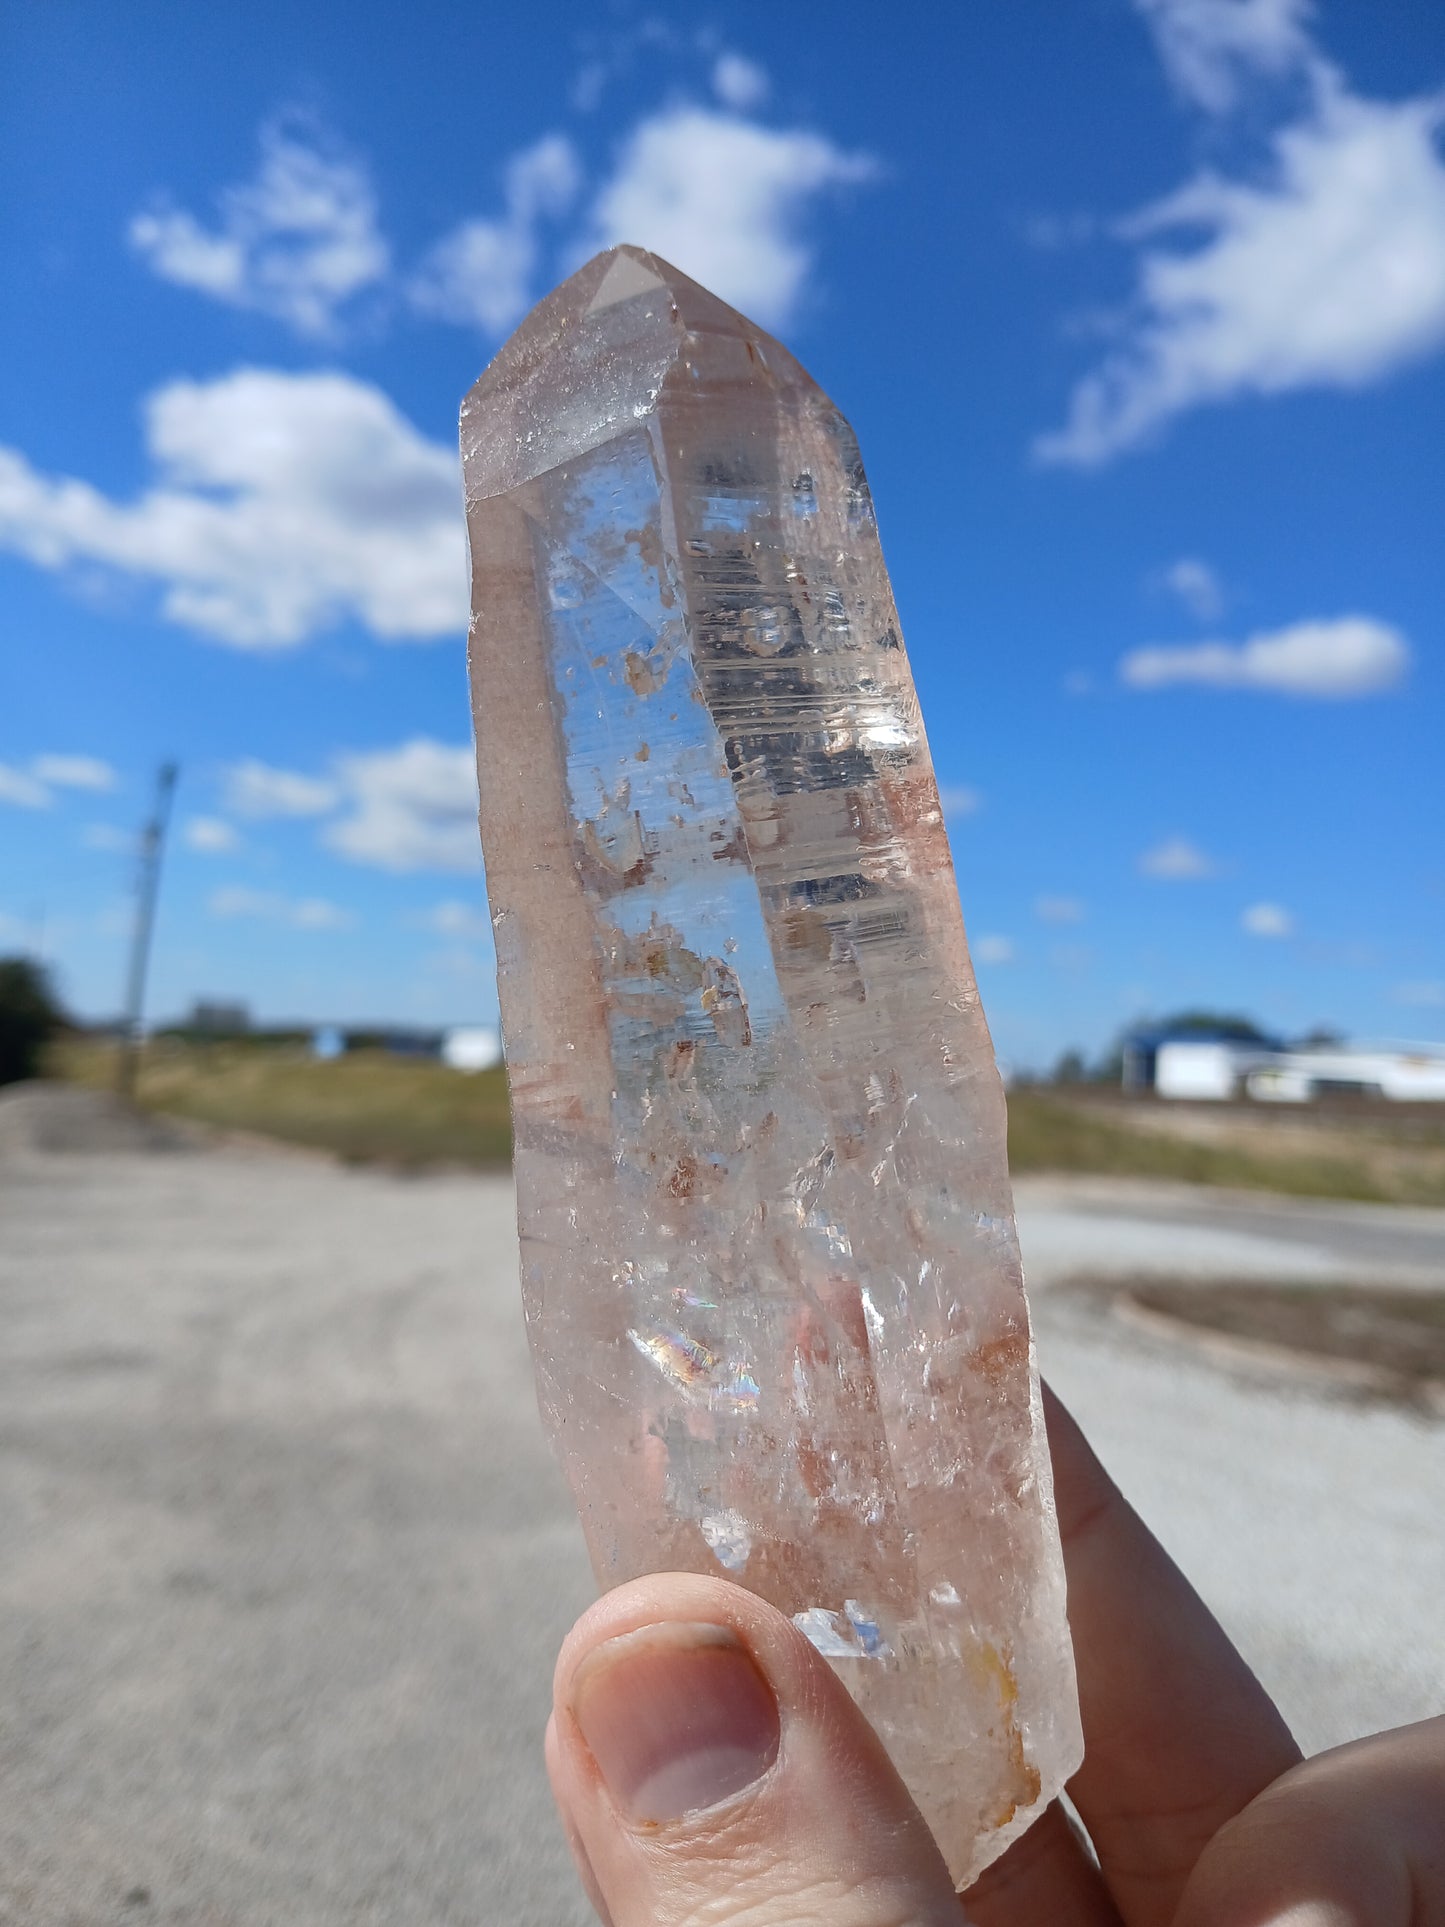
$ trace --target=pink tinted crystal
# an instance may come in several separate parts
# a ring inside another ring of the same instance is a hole
[[[1006,1162],[1004,1099],[970,965],[940,803],[857,445],[847,421],[783,347],[661,259],[623,247],[592,260],[531,313],[465,399],[462,433],[473,578],[472,675],[485,849],[514,1112],[523,1287],[542,1409],[573,1487],[600,1583],[670,1568],[726,1575],[777,1604],[827,1656],[874,1723],[963,1883],[973,1877],[1056,1796],[1082,1755],[1064,1584]]]

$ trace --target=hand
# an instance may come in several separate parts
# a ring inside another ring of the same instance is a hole
[[[1087,1753],[1069,1791],[1098,1857],[1096,1863],[1057,1804],[966,1893],[961,1909],[936,1846],[871,1729],[827,1666],[784,1616],[736,1586],[695,1575],[660,1574],[617,1589],[584,1614],[561,1650],[546,1748],[553,1787],[585,1885],[608,1927],[944,1927],[1166,1927],[1424,1927],[1445,1922],[1445,1718],[1347,1746],[1304,1763],[1277,1711],[1196,1595],[1119,1493],[1062,1405],[1047,1401]]]

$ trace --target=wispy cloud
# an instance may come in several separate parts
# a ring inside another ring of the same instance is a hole
[[[220,818],[209,816],[195,816],[188,819],[182,827],[181,839],[184,847],[195,853],[205,855],[220,855],[232,853],[240,847],[242,840],[240,834],[233,825]]]
[[[1243,395],[1273,395],[1310,387],[1359,388],[1445,345],[1445,161],[1439,149],[1445,94],[1389,102],[1361,98],[1315,48],[1305,31],[1310,9],[1287,0],[1140,0],[1175,86],[1208,112],[1222,114],[1257,76],[1297,75],[1309,100],[1304,112],[1272,135],[1268,167],[1256,177],[1206,170],[1117,225],[1121,238],[1140,245],[1135,292],[1111,353],[1075,387],[1064,425],[1035,444],[1042,461],[1094,467],[1155,437],[1165,424],[1189,409]]]
[[[409,285],[409,296],[417,310],[452,322],[475,326],[492,335],[503,334],[524,314],[535,298],[543,222],[566,213],[581,189],[583,169],[568,138],[552,133],[512,158],[505,171],[505,207],[501,216],[463,221],[432,248]]]
[[[72,789],[95,793],[114,790],[117,780],[116,773],[108,762],[88,755],[43,753],[31,758],[23,767],[0,763],[0,802],[32,810],[48,809],[54,805],[56,790]]]
[[[222,919],[255,919],[282,924],[298,930],[335,931],[353,927],[357,920],[354,913],[324,898],[314,897],[294,898],[281,894],[232,885],[215,890],[208,899],[208,908],[212,916]]]
[[[94,563],[157,583],[167,619],[215,640],[248,649],[285,649],[345,619],[357,620],[383,641],[413,640],[459,633],[466,625],[465,578],[457,455],[422,436],[378,389],[349,376],[242,369],[209,382],[175,381],[152,394],[144,408],[146,440],[157,479],[131,501],[117,501],[80,479],[41,475],[18,450],[0,448],[0,545],[51,571]]]
[[[477,875],[480,869],[475,760],[470,744],[449,745],[426,738],[414,738],[390,748],[335,754],[322,774],[288,770],[251,758],[228,769],[222,784],[223,804],[230,815],[253,819],[317,819],[322,846],[354,863],[399,873],[432,871]],[[442,934],[459,934],[434,920],[428,925]]]
[[[233,814],[252,819],[309,817],[324,815],[336,807],[341,793],[333,781],[275,767],[255,759],[246,759],[227,770],[223,783],[225,806]]]
[[[1295,928],[1295,919],[1290,911],[1273,902],[1260,902],[1246,908],[1241,915],[1241,927],[1247,934],[1264,939],[1279,940],[1291,936]]]
[[[1394,1002],[1406,1007],[1424,1009],[1434,1009],[1445,1008],[1445,980],[1419,980],[1398,984],[1393,991]]]
[[[130,243],[160,277],[232,306],[268,314],[306,336],[325,337],[335,333],[338,311],[360,291],[383,280],[389,271],[390,251],[378,228],[375,200],[365,168],[319,131],[282,118],[262,128],[260,165],[253,180],[221,191],[217,221],[210,226],[164,200],[134,217],[129,228]]]
[[[1221,114],[1236,106],[1243,85],[1259,76],[1282,77],[1307,65],[1313,53],[1307,24],[1314,11],[1312,0],[1135,0],[1151,31],[1168,75],[1182,97],[1212,113]]]
[[[1146,647],[1128,653],[1120,662],[1120,678],[1133,689],[1152,690],[1183,684],[1225,689],[1263,690],[1296,697],[1347,699],[1377,694],[1398,686],[1407,675],[1411,658],[1408,644],[1396,629],[1373,618],[1359,615],[1299,622],[1276,631],[1262,632],[1239,644],[1216,641]]]
[[[971,786],[945,783],[939,786],[940,805],[946,819],[955,820],[975,814],[983,806],[981,792]]]
[[[1076,924],[1084,920],[1086,909],[1081,899],[1069,896],[1043,895],[1036,899],[1034,907],[1035,914],[1041,921],[1052,924]]]
[[[54,800],[50,790],[33,775],[24,770],[8,764],[0,764],[0,803],[31,810],[49,809]]]
[[[1160,579],[1164,587],[1180,601],[1200,621],[1214,620],[1222,613],[1224,606],[1223,587],[1216,572],[1207,563],[1196,557],[1180,557],[1165,568]]]
[[[821,195],[870,180],[878,170],[869,154],[844,150],[823,134],[800,128],[775,129],[728,112],[684,104],[643,120],[625,141],[613,172],[598,191],[579,249],[579,256],[627,240],[657,253],[766,326],[782,327],[794,318],[814,259],[807,220]]]
[[[1159,881],[1194,881],[1214,876],[1218,870],[1214,860],[1196,845],[1182,836],[1172,836],[1146,851],[1138,859],[1138,868],[1143,875]]]
[[[982,934],[972,941],[970,947],[973,959],[977,963],[989,966],[1003,966],[1016,960],[1016,950],[1012,940],[1002,934]]]
[[[117,778],[114,768],[102,759],[87,755],[51,753],[36,756],[29,767],[38,780],[54,788],[67,788],[93,792],[108,792],[116,788]]]
[[[490,919],[482,905],[457,899],[447,899],[436,904],[417,919],[419,926],[440,935],[453,938],[491,941],[493,932]]]
[[[713,89],[718,99],[726,106],[740,112],[745,112],[760,106],[770,91],[770,77],[761,65],[733,51],[723,51],[715,61],[711,75]]]

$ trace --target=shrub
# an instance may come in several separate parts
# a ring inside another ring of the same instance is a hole
[[[43,1050],[65,1023],[44,967],[25,957],[0,958],[0,1086],[37,1075]]]

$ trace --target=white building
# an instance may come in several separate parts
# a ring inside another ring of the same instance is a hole
[[[1250,1098],[1270,1102],[1306,1102],[1330,1092],[1349,1092],[1407,1102],[1445,1102],[1445,1048],[1438,1046],[1383,1045],[1376,1047],[1338,1047],[1289,1051],[1249,1071],[1244,1084]]]
[[[440,1053],[442,1062],[451,1069],[471,1073],[491,1069],[501,1063],[503,1055],[501,1036],[496,1027],[482,1026],[454,1027],[445,1032],[441,1040]]]
[[[1227,1101],[1245,1096],[1260,1102],[1303,1103],[1331,1094],[1348,1093],[1402,1102],[1445,1102],[1445,1046],[1430,1044],[1327,1045],[1297,1049],[1218,1037],[1165,1037],[1157,1041],[1147,1062],[1153,1080],[1138,1071],[1131,1081],[1136,1089],[1151,1084],[1160,1098],[1189,1101]]]
[[[1199,1101],[1225,1101],[1238,1096],[1257,1067],[1275,1062],[1273,1054],[1257,1045],[1228,1041],[1179,1039],[1159,1043],[1154,1061],[1154,1087],[1159,1097]]]

